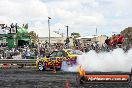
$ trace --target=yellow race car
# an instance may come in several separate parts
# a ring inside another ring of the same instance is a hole
[[[56,70],[60,70],[62,65],[62,62],[65,62],[63,61],[68,62],[68,66],[69,65],[77,64],[76,63],[77,56],[82,54],[82,52],[78,50],[67,49],[63,49],[65,50],[54,51],[50,54],[45,56],[44,58],[40,58],[36,61],[36,65],[37,69],[41,71],[47,69],[48,68],[52,69],[55,68]]]

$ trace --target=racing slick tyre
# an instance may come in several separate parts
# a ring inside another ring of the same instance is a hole
[[[38,62],[38,67],[39,71],[41,71],[45,70],[43,62]]]

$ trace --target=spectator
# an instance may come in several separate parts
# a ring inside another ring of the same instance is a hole
[[[3,59],[3,57],[1,53],[0,55],[0,59]]]
[[[7,59],[11,59],[12,58],[11,53],[9,50],[6,50],[6,57]]]
[[[91,50],[90,45],[88,42],[87,47],[87,51],[89,52]]]
[[[30,59],[31,53],[29,48],[27,48],[25,53],[26,59]]]
[[[118,36],[114,34],[112,37],[114,43],[117,43],[117,40]]]
[[[106,38],[105,42],[109,47],[110,40],[107,36],[107,40]]]
[[[95,47],[92,41],[91,48],[93,50],[95,50]]]
[[[45,50],[42,46],[40,49],[40,56],[43,57],[45,56]]]
[[[123,40],[123,36],[119,34],[119,36],[117,40],[117,43],[120,48],[121,48],[121,47]]]

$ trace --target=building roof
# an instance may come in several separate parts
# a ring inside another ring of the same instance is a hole
[[[84,36],[76,38],[77,39],[83,39],[90,38],[99,37],[94,35],[92,36]]]

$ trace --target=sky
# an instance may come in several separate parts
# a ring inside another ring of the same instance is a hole
[[[96,33],[96,27],[97,29],[97,34],[100,35],[107,35],[109,36],[115,33],[119,33],[124,29],[131,26],[132,28],[132,10],[131,12],[132,6],[132,0],[0,0],[0,23],[10,24],[13,23],[17,23],[20,25],[28,23],[29,25],[29,31],[35,31],[40,37],[44,37],[47,36],[48,32],[48,17],[51,17],[50,21],[50,25],[51,31],[59,31],[59,33],[63,33],[66,34],[66,26],[69,26],[69,36],[71,32],[76,32],[81,34],[81,36],[95,35]]]

